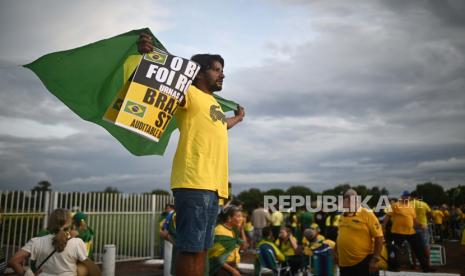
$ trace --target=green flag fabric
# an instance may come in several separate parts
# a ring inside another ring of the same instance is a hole
[[[233,229],[234,233],[235,233],[235,237],[231,237],[222,235],[214,235],[214,243],[212,247],[208,251],[208,262],[206,262],[207,268],[205,271],[205,275],[214,275],[223,265],[228,257],[234,249],[244,242],[239,238],[240,234],[236,229]]]
[[[153,37],[153,45],[157,48],[167,51],[165,47],[155,37],[147,27],[143,29],[135,30],[74,49],[48,54],[25,66],[33,71],[43,83],[47,89],[84,120],[93,122],[103,127],[113,136],[128,150],[133,154],[138,156],[147,155],[163,155],[167,146],[172,133],[177,127],[174,117],[167,127],[159,142],[153,142],[137,134],[108,122],[103,119],[105,112],[125,83],[125,63],[129,57],[139,55],[136,43],[141,32],[145,32]],[[237,109],[237,104],[215,95],[215,97],[225,112]]]

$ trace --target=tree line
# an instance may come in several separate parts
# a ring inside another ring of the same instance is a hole
[[[340,195],[347,189],[352,188],[356,190],[358,194],[364,197],[368,195],[372,195],[369,205],[374,205],[378,201],[379,197],[385,195],[390,197],[388,190],[384,187],[381,188],[377,186],[367,187],[364,185],[352,185],[348,184],[340,184],[330,189],[325,190],[321,192],[316,192],[307,186],[300,185],[292,186],[287,189],[281,189],[277,188],[265,190],[261,190],[257,188],[252,188],[238,193],[234,198],[242,202],[245,208],[249,210],[255,208],[257,204],[261,203],[264,195],[278,196],[285,195],[315,196],[318,195]],[[465,204],[465,185],[459,185],[445,190],[440,184],[429,182],[417,184],[414,190],[408,192],[414,192],[427,203],[431,206],[435,206],[443,204],[454,205],[459,206]],[[32,188],[32,191],[51,191],[51,184],[47,181],[40,181],[36,186]],[[155,189],[151,191],[143,194],[171,195],[169,191],[162,189]],[[122,193],[117,188],[109,186],[100,192],[107,193]],[[400,195],[392,195],[392,197],[397,197]]]

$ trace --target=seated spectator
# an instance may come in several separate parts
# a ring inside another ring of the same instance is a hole
[[[244,232],[242,231],[243,223],[242,212],[237,206],[231,205],[225,208],[219,219],[220,223],[215,228],[215,234],[213,247],[208,251],[209,265],[209,275],[240,275],[240,272],[238,268],[238,264],[240,261],[239,249],[245,249],[244,242],[246,239]]]
[[[270,249],[272,254],[278,263],[283,264],[285,261],[285,257],[284,255],[276,245],[275,242],[275,238],[273,235],[272,228],[268,226],[262,229],[261,238],[257,245],[257,253],[260,254],[260,249],[265,247]],[[260,261],[260,256],[258,255],[255,261],[254,266],[255,274],[253,275],[259,275],[260,273],[261,267],[262,265]],[[267,266],[266,265],[266,264],[262,264],[268,268],[272,268]],[[274,264],[270,264],[268,265],[272,265]]]
[[[76,231],[76,233],[71,233],[71,236],[75,236],[79,238],[85,242],[87,255],[90,259],[94,260],[93,259],[94,248],[93,245],[93,238],[95,234],[92,228],[88,226],[87,220],[87,216],[85,213],[81,212],[77,212],[73,217],[73,221],[74,227],[73,231]]]
[[[309,229],[311,228],[304,230],[303,250],[305,255],[309,256],[313,256],[313,251],[317,249],[326,244],[327,245],[333,250],[335,246],[335,242],[326,238],[318,233],[319,232],[314,229]]]
[[[33,238],[11,258],[9,264],[18,275],[26,275],[26,269],[22,265],[29,257],[38,264],[36,271],[27,270],[28,275],[43,273],[42,275],[53,275],[72,276],[77,275],[77,263],[80,262],[85,265],[88,275],[101,275],[100,270],[87,256],[85,244],[80,238],[71,238],[70,231],[72,224],[71,213],[65,209],[55,209],[49,217],[49,223],[47,228],[50,234],[40,237]]]
[[[286,262],[290,265],[292,273],[296,273],[299,269],[303,268],[304,262],[302,254],[298,254],[298,247],[297,240],[292,234],[292,230],[288,227],[282,227],[279,233],[279,237],[275,242],[277,246],[280,250],[286,256]]]

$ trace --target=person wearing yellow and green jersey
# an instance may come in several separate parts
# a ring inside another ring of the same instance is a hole
[[[298,220],[297,213],[295,212],[291,212],[289,215],[290,225],[294,235],[296,234],[296,232],[298,225]]]
[[[303,245],[304,254],[308,256],[312,256],[313,254],[313,250],[317,249],[323,245],[324,244],[328,245],[330,248],[334,249],[336,243],[330,239],[326,239],[323,235],[319,234],[317,230],[311,228],[307,228],[309,229],[304,230],[303,237],[303,241],[302,245]]]
[[[286,262],[290,265],[292,273],[296,273],[299,269],[303,267],[303,256],[296,254],[298,247],[297,239],[293,236],[291,228],[285,227],[281,227],[279,234],[278,239],[276,239],[275,243],[280,250],[286,257]]]
[[[186,93],[185,97],[178,107],[175,116],[180,133],[177,147],[172,166],[171,179],[171,188],[173,192],[177,217],[177,225],[176,246],[178,251],[176,273],[178,275],[202,276],[205,271],[205,263],[207,251],[213,244],[213,234],[219,207],[219,198],[228,199],[228,130],[243,120],[245,113],[243,107],[237,106],[233,117],[227,118],[213,93],[222,90],[225,76],[223,70],[225,65],[224,60],[220,55],[202,54],[191,56],[191,60],[201,66],[196,76]],[[140,53],[152,52],[154,48],[151,36],[144,33],[139,36],[138,47]]]
[[[431,210],[430,206],[426,202],[422,201],[416,193],[412,193],[411,196],[412,198],[411,203],[413,204],[415,211],[418,223],[415,227],[416,233],[420,236],[423,243],[425,255],[426,260],[429,261],[430,257],[430,239],[431,239],[429,231],[428,222],[431,217]]]
[[[439,238],[440,243],[443,239],[444,231],[444,227],[443,223],[444,219],[444,214],[436,205],[434,208],[433,206],[432,217],[432,218],[434,226],[434,235]]]
[[[313,213],[309,212],[307,209],[302,207],[299,213],[298,214],[298,230],[300,231],[297,231],[296,236],[298,240],[298,243],[301,244],[302,240],[302,235],[304,230],[310,227],[313,222]]]
[[[244,228],[245,235],[246,233],[247,240],[250,246],[250,248],[255,248],[255,246],[253,243],[253,236],[254,228],[251,220],[251,216],[244,212],[243,213],[245,223]]]
[[[394,264],[395,268],[399,268],[399,253],[398,249],[404,241],[408,242],[412,250],[419,261],[423,272],[430,272],[434,271],[430,266],[429,262],[426,258],[423,243],[420,236],[416,234],[415,225],[419,225],[416,215],[415,208],[409,199],[411,194],[407,191],[404,191],[399,201],[392,205],[392,212],[388,213],[383,222],[384,227],[390,220],[392,221],[391,236],[395,246],[393,248],[396,256],[396,260]]]
[[[339,222],[342,215],[338,212],[334,212],[329,214],[326,218],[325,223],[326,227],[325,228],[325,236],[329,239],[333,241],[336,241],[338,233]]]
[[[262,264],[268,268],[272,269],[276,269],[277,267],[276,261],[282,264],[285,262],[286,257],[276,245],[272,230],[270,226],[267,226],[262,229],[261,238],[257,245],[257,257],[254,263],[254,275],[256,276],[260,275]],[[274,257],[271,259],[265,258],[270,256],[261,256],[262,249],[265,252],[269,252]]]
[[[350,276],[354,275],[361,276],[368,276],[379,271],[378,266],[382,248],[383,238],[383,234],[381,226],[376,216],[372,211],[361,206],[358,200],[356,191],[352,189],[348,189],[343,196],[343,207],[346,209],[340,219],[335,251],[335,260],[339,267],[341,276]],[[348,209],[353,205],[354,209]]]
[[[278,210],[276,210],[272,212],[271,217],[271,223],[273,234],[274,236],[278,236],[280,230],[283,225],[283,220],[284,218],[283,213]]]
[[[245,241],[246,238],[242,231],[243,223],[242,212],[236,205],[231,205],[226,208],[223,211],[220,215],[220,223],[215,228],[214,242],[213,247],[209,249],[208,254],[209,260],[208,275],[241,275],[238,266],[240,259],[239,249],[245,249],[247,244]]]
[[[84,241],[84,242],[86,246],[86,251],[88,256],[92,261],[93,259],[93,255],[94,251],[93,240],[95,234],[92,228],[88,225],[88,221],[87,216],[84,212],[78,212],[74,214],[73,219],[74,228],[77,232],[78,233],[77,237]]]
[[[441,209],[444,215],[443,222],[443,227],[444,231],[443,232],[443,236],[444,238],[449,239],[451,238],[449,231],[450,221],[451,218],[450,213],[446,204],[442,204]]]

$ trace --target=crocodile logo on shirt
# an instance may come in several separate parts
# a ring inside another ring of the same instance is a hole
[[[216,105],[211,105],[210,110],[210,116],[213,122],[220,121],[224,124],[226,124],[226,117],[222,111],[221,110],[220,106]]]

